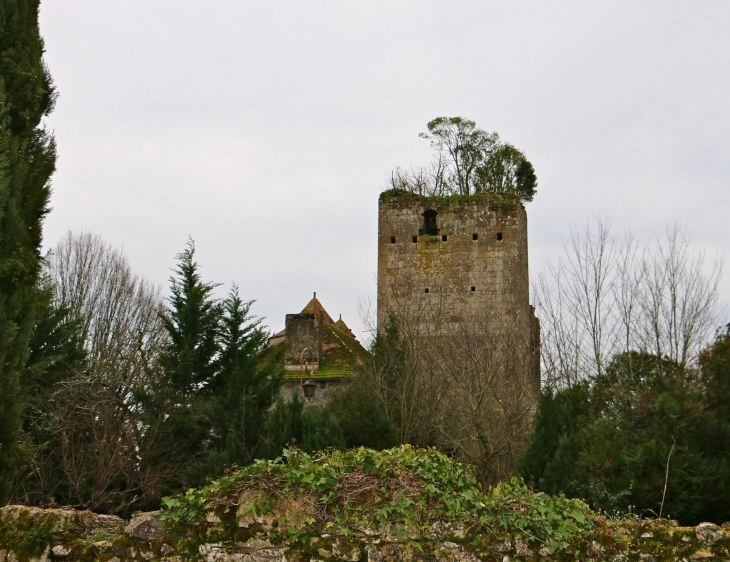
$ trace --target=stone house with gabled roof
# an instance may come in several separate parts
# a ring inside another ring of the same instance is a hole
[[[286,314],[285,329],[270,337],[269,344],[272,354],[283,350],[285,375],[284,391],[287,395],[299,391],[300,373],[304,371],[304,379],[310,378],[318,385],[311,403],[324,404],[332,390],[348,378],[356,374],[363,364],[368,354],[367,350],[363,347],[341,317],[335,322],[314,294],[313,297],[299,314]]]

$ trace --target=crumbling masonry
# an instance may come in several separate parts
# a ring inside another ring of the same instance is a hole
[[[469,350],[491,348],[495,350],[488,385],[514,388],[505,392],[524,394],[523,409],[531,419],[540,389],[539,324],[529,300],[527,215],[519,199],[501,194],[443,197],[421,197],[400,192],[384,192],[379,202],[378,279],[378,328],[381,333],[391,317],[406,323],[413,337],[432,347],[440,346],[438,356],[468,354]],[[467,377],[472,366],[455,367],[451,360],[452,380],[449,385],[454,386],[453,372],[461,368]],[[435,378],[447,370],[433,368]],[[495,366],[503,372],[494,376]],[[473,335],[471,347],[465,342]]]

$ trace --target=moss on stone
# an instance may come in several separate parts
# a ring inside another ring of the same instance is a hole
[[[323,348],[322,359],[317,370],[310,373],[304,377],[316,380],[345,378],[355,374],[359,365],[366,360],[368,353],[361,345],[348,334],[344,333],[335,325],[323,324]],[[285,380],[298,380],[300,376],[300,371],[290,371],[285,374]]]
[[[52,512],[45,512],[32,517],[30,509],[25,508],[14,514],[6,513],[0,513],[0,546],[5,549],[13,551],[20,562],[24,562],[36,558],[40,558],[52,542],[54,521]]]
[[[506,213],[515,210],[518,205],[521,205],[521,198],[518,194],[508,193],[484,192],[467,195],[456,194],[448,196],[422,196],[399,190],[386,190],[380,194],[379,200],[384,201],[390,199],[408,199],[421,201],[424,205],[443,208],[455,203],[479,201],[482,202],[487,202],[497,207],[501,212]]]

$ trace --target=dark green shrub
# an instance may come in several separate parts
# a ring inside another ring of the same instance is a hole
[[[561,391],[545,390],[540,401],[535,430],[520,460],[519,472],[539,489],[552,494],[563,492],[569,496],[584,499],[594,508],[611,513],[625,513],[632,509],[641,514],[670,516],[685,524],[696,524],[702,521],[726,522],[730,515],[730,423],[721,415],[722,407],[713,407],[696,373],[688,372],[676,363],[647,354],[632,352],[616,356],[603,375]],[[722,377],[724,363],[714,354],[726,352],[722,342],[714,346],[704,357],[705,366],[719,366],[714,379]]]

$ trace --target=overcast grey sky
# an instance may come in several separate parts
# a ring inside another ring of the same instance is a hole
[[[357,328],[357,298],[375,297],[377,198],[394,166],[426,164],[431,149],[418,135],[435,116],[464,116],[522,149],[535,166],[539,183],[536,200],[528,205],[531,271],[538,272],[549,255],[556,256],[569,230],[596,215],[611,216],[616,233],[628,229],[647,239],[660,234],[678,218],[710,256],[730,256],[730,2],[614,1],[336,1],[44,0],[41,10],[41,30],[46,42],[46,59],[61,97],[48,123],[57,135],[59,158],[50,213],[45,229],[45,246],[52,246],[69,229],[94,231],[124,248],[136,270],[166,287],[174,259],[190,234],[196,241],[205,279],[239,284],[243,298],[258,300],[253,310],[273,329],[282,329],[286,313],[300,311],[315,290],[330,314]],[[726,267],[722,288],[724,300],[730,298],[730,269]]]

